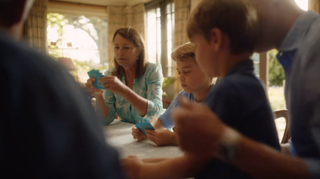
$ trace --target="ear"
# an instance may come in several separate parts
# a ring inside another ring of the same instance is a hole
[[[213,28],[210,33],[210,43],[215,47],[213,48],[217,51],[220,51],[222,47],[223,41],[223,34],[221,30],[217,28]]]
[[[142,50],[141,51],[141,47],[138,47],[137,50],[138,56],[139,56]]]

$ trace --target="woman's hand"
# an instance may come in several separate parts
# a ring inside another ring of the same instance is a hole
[[[138,140],[139,141],[145,140],[147,137],[143,134],[141,130],[135,127],[134,128],[133,126],[132,131],[133,138]]]
[[[147,135],[148,138],[157,145],[160,146],[171,145],[175,144],[175,134],[173,132],[166,130],[155,130],[145,129],[145,131]]]
[[[86,82],[85,87],[90,96],[95,97],[102,94],[102,90],[98,89],[93,86],[94,81],[95,83],[95,78],[90,78],[87,80],[87,84]]]
[[[135,156],[129,156],[129,157],[122,159],[121,158],[121,163],[123,167],[126,171],[129,177],[133,179],[140,178],[141,178],[141,171],[143,163],[142,160],[139,159]]]
[[[100,81],[105,88],[106,90],[110,90],[111,92],[116,93],[122,96],[124,95],[129,88],[124,84],[115,76],[105,76],[101,78],[100,77]]]

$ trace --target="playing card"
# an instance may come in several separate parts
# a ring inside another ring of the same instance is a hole
[[[95,88],[100,89],[105,89],[102,85],[101,81],[100,83],[100,78],[103,77],[102,73],[99,72],[95,74],[95,81],[93,85]]]
[[[88,74],[90,78],[95,78],[95,82],[93,82],[93,86],[98,89],[105,89],[102,85],[100,81],[100,78],[103,77],[102,73],[101,73],[97,70],[95,69],[93,69],[89,71]]]
[[[91,70],[86,74],[88,74],[90,78],[94,78],[94,74],[96,74],[97,70],[93,69]]]
[[[145,129],[155,130],[153,126],[149,123],[137,123],[136,126],[138,128],[144,133],[145,136],[146,134],[144,130]]]

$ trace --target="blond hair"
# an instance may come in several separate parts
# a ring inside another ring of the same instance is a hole
[[[184,61],[188,58],[190,57],[194,59],[195,61],[195,45],[192,43],[188,42],[184,44],[177,47],[171,54],[171,58],[175,61]]]
[[[257,23],[258,19],[256,10],[253,6],[250,0],[204,0],[198,4],[198,6],[191,13],[188,21],[187,28],[188,37],[191,38],[195,33],[200,34],[204,36],[207,41],[209,41],[211,36],[210,33],[213,28],[218,28],[229,37],[230,43],[230,49],[232,54],[238,54],[248,52],[253,52],[257,33]]]

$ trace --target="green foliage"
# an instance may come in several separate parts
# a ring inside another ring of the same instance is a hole
[[[268,88],[268,95],[269,99],[272,109],[272,110],[276,110],[285,109],[286,108],[285,103],[284,91],[283,87],[272,86]]]
[[[174,83],[175,82],[175,78],[173,77],[164,77],[164,80],[162,85],[162,89],[166,87],[167,86],[168,86]]]
[[[276,57],[276,54],[279,52],[276,50],[271,50],[269,53],[269,86],[283,86],[283,81],[285,78],[285,74],[283,69],[281,65],[278,61]]]

